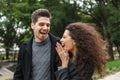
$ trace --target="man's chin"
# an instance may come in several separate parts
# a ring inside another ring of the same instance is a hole
[[[49,35],[43,35],[45,36],[41,36],[41,40],[45,40],[48,36]]]

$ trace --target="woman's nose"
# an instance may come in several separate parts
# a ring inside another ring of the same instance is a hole
[[[63,42],[63,39],[61,37],[60,42]]]

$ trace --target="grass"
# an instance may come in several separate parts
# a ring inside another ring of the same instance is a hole
[[[120,59],[119,59],[112,61],[108,61],[106,64],[105,72],[104,76],[115,73],[116,72],[120,71]],[[96,80],[101,77],[96,73],[93,75],[93,80]]]
[[[120,59],[118,59],[116,60],[107,62],[106,67],[106,72],[107,74],[112,73],[119,71],[120,71]]]

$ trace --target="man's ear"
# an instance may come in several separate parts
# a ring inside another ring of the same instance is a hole
[[[31,28],[34,29],[34,23],[32,21],[31,26]]]

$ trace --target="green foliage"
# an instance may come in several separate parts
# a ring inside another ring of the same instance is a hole
[[[106,72],[109,73],[120,71],[120,59],[116,60],[107,62],[106,67]]]
[[[5,17],[5,19],[1,21],[0,22],[0,28],[1,26],[0,31],[0,36],[1,34],[0,39],[1,43],[3,43],[3,46],[1,47],[5,48],[6,52],[6,57],[8,60],[9,56],[9,50],[12,49],[12,48],[14,44],[16,33],[14,26],[15,26],[15,20],[13,16],[11,15],[12,13],[11,8],[11,4],[10,6],[11,1],[3,0],[0,2],[2,6],[1,8],[1,12],[0,10],[1,14],[1,17]]]
[[[115,44],[119,44],[119,45],[116,46],[120,46],[120,24],[120,7],[119,5],[120,1],[118,0],[113,1],[115,0],[110,1],[110,0],[105,1],[95,0],[78,0],[80,1],[74,0],[33,0],[0,0],[0,17],[2,18],[3,16],[6,17],[6,20],[0,22],[0,42],[4,43],[4,47],[7,48],[7,47],[10,48],[13,46],[13,43],[17,44],[18,46],[32,35],[32,31],[30,26],[31,22],[31,15],[33,11],[39,8],[48,8],[52,15],[51,24],[51,32],[57,36],[61,37],[63,33],[66,26],[70,23],[79,21],[96,23],[99,27],[98,28],[104,37],[105,38],[107,37],[108,40]],[[22,32],[18,30],[20,30],[25,30]],[[107,33],[110,36],[106,36]],[[73,1],[72,3],[70,2]]]
[[[117,60],[109,61],[106,63],[105,74],[104,76],[107,75],[120,71],[120,59]],[[95,72],[93,76],[93,80],[97,80],[101,77]]]
[[[11,3],[11,4],[13,8],[12,7],[13,14],[12,14],[14,17],[15,18],[20,22],[22,22],[22,26],[21,27],[25,26],[26,30],[28,27],[29,25],[30,27],[31,19],[31,15],[34,10],[40,8],[44,7],[45,6],[40,3],[41,2],[35,1],[37,3],[33,3],[28,0],[29,1],[21,1],[20,3],[18,2]],[[32,4],[32,5],[31,6],[31,4]]]
[[[101,33],[103,36],[103,37],[107,42],[109,46],[108,47],[108,52],[112,60],[113,59],[114,59],[113,55],[113,51],[112,49],[113,45],[112,45],[113,43],[117,46],[119,47],[120,46],[119,42],[120,43],[120,20],[119,21],[120,17],[120,7],[119,5],[120,1],[116,0],[117,1],[112,0],[112,1],[109,0],[105,1],[101,0],[103,1],[98,0],[97,2],[97,0],[93,1],[89,0],[91,1],[86,0],[84,1],[83,1],[85,10],[85,11],[82,12],[89,14],[91,17],[92,18],[91,21],[92,22],[96,23],[98,27],[98,29]],[[89,6],[86,6],[84,5],[88,5]],[[90,3],[93,2],[92,4]]]
[[[13,8],[12,9],[13,13],[12,14],[16,20],[17,26],[17,28],[24,29],[24,32],[20,33],[22,32],[19,32],[19,36],[16,36],[16,42],[15,42],[19,47],[20,45],[20,44],[30,37],[32,33],[31,29],[30,25],[31,27],[31,15],[33,11],[39,8],[41,8],[45,6],[39,2],[41,1],[35,0],[28,0],[24,1],[26,0],[21,0],[21,2],[17,1],[12,3],[11,4]]]
[[[0,54],[0,60],[4,60],[5,58],[5,54]]]
[[[50,2],[52,3],[46,2],[49,0],[44,0],[47,1],[43,3],[47,5],[44,5],[49,9],[52,15],[52,19],[51,30],[52,33],[60,37],[61,37],[65,28],[68,24],[73,22],[80,21],[80,16],[78,15],[79,7],[76,3],[72,3],[72,4],[68,1],[70,0],[66,1],[62,1],[64,0],[59,1],[59,0],[55,2],[55,1]]]
[[[114,42],[120,43],[120,14],[117,13],[120,13],[120,10],[115,9],[117,8],[112,8],[114,9],[110,12],[112,16],[109,17],[108,22],[109,23],[108,26],[108,31],[110,32],[111,36],[111,40]]]

